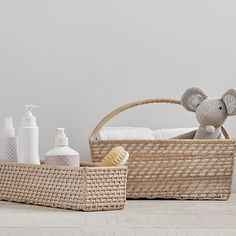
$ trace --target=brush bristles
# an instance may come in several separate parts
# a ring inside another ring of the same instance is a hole
[[[123,147],[119,146],[114,148],[102,159],[101,164],[101,166],[119,166],[121,162],[125,157],[127,154],[127,153]]]

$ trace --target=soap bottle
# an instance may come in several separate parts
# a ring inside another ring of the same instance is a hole
[[[15,130],[13,125],[13,121],[12,117],[6,117],[5,120],[5,126],[3,132],[3,136],[0,140],[0,161],[9,162],[17,162],[18,160],[18,153],[19,155],[18,148],[18,139],[15,134]]]
[[[66,129],[62,128],[57,128],[58,133],[55,139],[55,147],[46,153],[45,156],[44,163],[48,165],[55,165],[74,166],[79,166],[80,164],[80,160],[79,153],[68,146],[68,138],[65,133],[64,130]]]
[[[22,163],[36,164],[40,164],[39,153],[38,155],[39,137],[39,128],[37,127],[35,115],[34,117],[31,110],[39,106],[33,105],[25,105],[26,113],[22,118],[22,121],[21,126],[19,130],[19,162]]]

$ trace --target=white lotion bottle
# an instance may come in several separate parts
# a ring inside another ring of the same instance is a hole
[[[55,165],[74,166],[80,166],[80,158],[79,153],[68,146],[68,138],[65,133],[64,130],[66,129],[62,128],[57,128],[58,132],[56,137],[55,140],[55,147],[46,153],[45,156],[44,163],[47,165]]]
[[[15,129],[13,125],[13,121],[12,117],[6,117],[5,120],[5,125],[3,131],[3,136],[0,140],[0,161],[11,162],[17,162],[18,160],[19,151],[18,146],[18,139],[15,134]]]
[[[39,128],[37,127],[35,115],[34,117],[31,110],[39,106],[33,105],[25,105],[26,113],[22,118],[22,121],[21,126],[19,129],[19,162],[22,163],[36,164],[40,164],[39,153],[38,155],[39,137]]]

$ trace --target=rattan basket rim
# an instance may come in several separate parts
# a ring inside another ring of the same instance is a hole
[[[21,163],[7,162],[0,162],[0,166],[2,165],[15,166],[34,167],[50,169],[57,170],[77,170],[77,171],[86,169],[87,170],[120,170],[127,169],[127,167],[125,166],[110,166],[106,167],[100,166],[96,163],[88,163],[84,162],[80,164],[83,166],[78,167],[64,166],[54,165],[36,164]]]
[[[134,142],[139,143],[161,143],[159,144],[172,143],[174,144],[179,143],[183,144],[185,143],[194,144],[192,143],[201,144],[208,144],[206,143],[213,144],[224,144],[222,143],[229,144],[235,144],[236,142],[236,140],[231,138],[229,139],[158,139],[154,140],[146,139],[116,139],[102,140],[98,139],[94,140],[90,140],[91,144],[93,142],[105,143],[110,142],[114,142],[134,143]]]

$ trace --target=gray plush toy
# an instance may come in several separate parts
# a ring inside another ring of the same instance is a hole
[[[220,99],[216,99],[208,98],[206,94],[202,89],[195,87],[186,90],[181,99],[181,103],[187,111],[196,112],[196,117],[200,125],[198,129],[188,133],[175,137],[181,139],[181,138],[186,139],[218,139],[222,138],[221,127],[225,121],[228,116],[236,115],[236,90],[232,89],[228,90]]]

